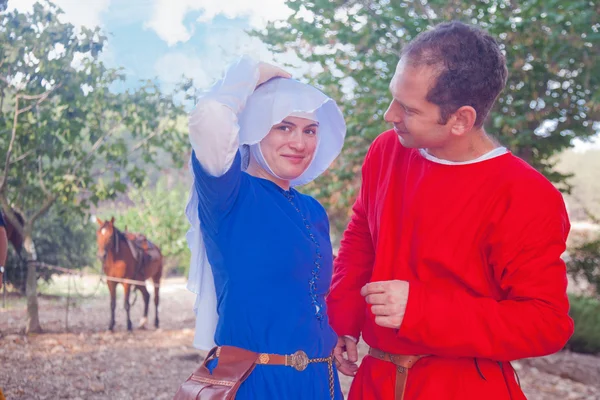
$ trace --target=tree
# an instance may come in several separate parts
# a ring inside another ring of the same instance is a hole
[[[295,51],[302,60],[322,66],[322,71],[309,79],[341,102],[349,130],[344,151],[334,167],[311,187],[312,192],[323,199],[339,228],[346,223],[350,205],[359,184],[360,165],[370,142],[387,127],[382,116],[391,100],[388,89],[402,47],[419,33],[438,23],[454,19],[476,25],[488,31],[498,39],[506,55],[509,72],[508,84],[486,124],[487,131],[496,137],[514,153],[533,165],[563,190],[569,190],[568,175],[558,173],[554,168],[553,155],[569,147],[573,138],[587,138],[595,133],[594,122],[600,120],[600,65],[597,61],[600,54],[600,3],[588,1],[533,0],[521,2],[498,0],[469,2],[432,0],[428,1],[288,0],[285,4],[294,11],[288,20],[271,23],[264,31],[254,32],[275,52]]]
[[[173,102],[172,96],[164,96],[153,82],[145,82],[139,89],[118,92],[111,89],[125,78],[121,71],[107,68],[98,58],[107,40],[99,28],[76,31],[72,25],[59,21],[61,10],[51,3],[35,4],[31,13],[10,12],[0,16],[0,111],[0,154],[6,154],[0,169],[0,205],[24,237],[24,246],[27,262],[27,333],[40,331],[36,293],[37,289],[36,261],[38,257],[32,238],[36,222],[54,206],[63,207],[77,214],[85,214],[90,206],[124,191],[129,183],[140,186],[145,176],[144,167],[130,162],[133,152],[140,151],[144,165],[156,164],[160,148],[173,155],[173,161],[177,163],[185,143],[184,134],[176,120],[184,114],[184,109]],[[24,224],[18,223],[9,205],[26,217]]]

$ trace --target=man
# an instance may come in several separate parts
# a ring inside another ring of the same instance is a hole
[[[335,352],[340,372],[355,376],[349,400],[386,399],[525,399],[509,361],[545,355],[561,350],[573,331],[566,291],[566,269],[561,257],[570,227],[562,196],[541,174],[499,145],[485,131],[482,124],[506,83],[507,72],[503,55],[494,39],[484,32],[459,22],[444,23],[415,38],[403,51],[390,86],[393,99],[384,117],[394,128],[380,135],[370,148],[363,165],[361,189],[353,209],[353,215],[341,243],[328,302],[331,324],[340,337]],[[371,350],[357,369],[356,341],[361,334]]]
[[[8,246],[8,242],[6,228],[6,224],[1,209],[0,212],[0,288],[2,288],[3,282],[3,277],[5,270],[5,265],[7,260]]]

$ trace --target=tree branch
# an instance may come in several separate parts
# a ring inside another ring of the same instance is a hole
[[[8,179],[8,171],[10,163],[10,158],[14,144],[16,136],[17,123],[18,119],[19,101],[19,97],[18,94],[15,98],[15,110],[13,120],[13,124],[11,136],[6,156],[4,170],[0,184],[0,194],[3,193]]]
[[[10,165],[16,164],[17,163],[23,160],[33,153],[35,151],[32,149],[11,161],[10,160]]]
[[[95,173],[90,176],[93,178],[97,178],[103,175],[107,172],[112,171],[119,167],[118,165],[112,164],[108,164],[104,169],[96,171]]]
[[[120,124],[115,124],[103,135],[93,144],[89,152],[87,152],[79,162],[75,164],[71,170],[71,174],[76,174],[80,166],[84,163],[89,160],[89,159],[96,151],[100,146],[106,138],[113,134],[116,129]]]
[[[30,220],[30,224],[33,225],[36,220],[47,212],[52,205],[56,200],[58,196],[57,195],[53,195],[51,196],[46,198],[45,202],[44,203],[40,209],[32,216]]]
[[[129,155],[131,155],[145,144],[154,137],[160,134],[162,132],[158,130],[157,130],[134,146],[130,152]]]
[[[41,157],[42,156],[38,157],[38,170],[39,174],[38,177],[40,185],[42,190],[46,196],[51,196],[50,192],[47,188],[43,180],[44,174],[42,171],[42,162]]]
[[[51,89],[39,95],[23,95],[17,94],[15,97],[15,107],[11,137],[5,161],[4,170],[0,184],[0,194],[4,191],[8,178],[8,171],[10,164],[10,159],[16,136],[18,117],[21,113],[28,111],[42,102],[56,89],[62,85],[60,83]],[[19,107],[19,101],[21,98],[25,100],[38,100],[36,103],[20,110]]]
[[[61,84],[56,85],[56,86],[42,94],[38,95],[30,96],[32,95],[16,95],[19,97],[25,100],[38,100],[33,104],[20,110],[17,109],[18,114],[21,114],[31,110],[33,108],[37,106],[47,99],[50,94],[55,90],[61,86]]]
[[[27,182],[24,178],[21,183],[21,184],[16,191],[16,195],[14,200],[13,203],[17,202],[24,197],[24,193],[26,189],[27,185]],[[16,211],[20,212],[19,210]],[[15,208],[14,205],[13,208]]]

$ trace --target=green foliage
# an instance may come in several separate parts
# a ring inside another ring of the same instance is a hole
[[[95,226],[86,219],[65,208],[55,208],[51,209],[38,223],[33,237],[39,257],[39,261],[49,264],[71,269],[78,269],[84,266],[90,266],[94,264],[96,251],[95,242]],[[8,284],[24,293],[25,289],[26,267],[25,259],[16,254],[13,248],[9,245],[9,256],[5,278]],[[47,281],[57,272],[39,267],[37,276]]]
[[[572,296],[570,299],[570,314],[574,321],[575,325],[575,332],[567,344],[567,348],[573,351],[581,353],[595,354],[600,353],[600,303],[597,299],[577,296]]]
[[[582,279],[588,282],[595,287],[596,293],[600,296],[600,238],[583,244],[569,251],[569,259],[567,263],[569,274],[576,279]]]
[[[175,104],[171,95],[164,95],[155,83],[145,82],[135,90],[116,92],[110,88],[125,79],[121,71],[107,68],[98,58],[106,43],[106,38],[99,28],[76,31],[72,25],[59,21],[61,11],[51,3],[37,4],[31,14],[23,14],[16,11],[3,14],[0,20],[0,95],[2,100],[0,122],[0,154],[6,154],[7,169],[0,170],[0,200],[5,209],[10,203],[19,210],[30,210],[25,219],[32,223],[54,203],[59,203],[79,213],[86,213],[91,204],[115,197],[126,190],[126,182],[138,186],[143,182],[145,165],[154,165],[163,153],[171,154],[174,162],[180,164],[179,156],[188,143],[177,119],[185,117],[184,107]],[[130,162],[133,157],[138,157],[135,163]],[[3,157],[1,166],[6,165]]]
[[[359,182],[360,166],[370,142],[387,127],[382,116],[391,99],[388,89],[402,47],[419,33],[438,23],[455,19],[482,27],[497,38],[506,53],[509,76],[508,84],[486,124],[487,131],[565,190],[569,189],[565,175],[556,171],[551,156],[570,146],[572,138],[586,138],[594,133],[593,124],[600,119],[600,63],[596,62],[600,47],[600,3],[588,1],[531,0],[517,3],[500,0],[468,2],[432,0],[427,2],[378,0],[367,2],[356,0],[289,0],[285,3],[295,12],[288,20],[269,24],[265,32],[254,32],[276,52],[295,51],[302,60],[322,67],[323,71],[308,79],[340,101],[348,126],[348,134],[344,150],[336,165],[312,187],[311,191],[323,200],[338,228],[346,224],[349,204],[353,201]]]
[[[134,205],[127,207],[117,207],[115,212],[104,210],[101,214],[101,219],[109,219],[114,215],[116,226],[120,229],[143,234],[154,243],[158,245],[165,259],[165,270],[182,274],[187,274],[190,256],[185,235],[190,226],[184,214],[189,188],[183,184],[182,180],[171,178],[163,177],[154,185],[147,185],[138,189],[132,189],[128,194],[129,199]]]

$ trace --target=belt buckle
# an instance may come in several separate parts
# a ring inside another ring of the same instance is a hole
[[[269,355],[265,353],[261,353],[258,358],[258,364],[268,364],[270,360],[270,356]]]
[[[300,350],[299,350],[290,356],[289,355],[290,361],[290,366],[291,366],[298,371],[303,371],[307,368],[309,361],[309,359],[307,355],[304,351]]]

